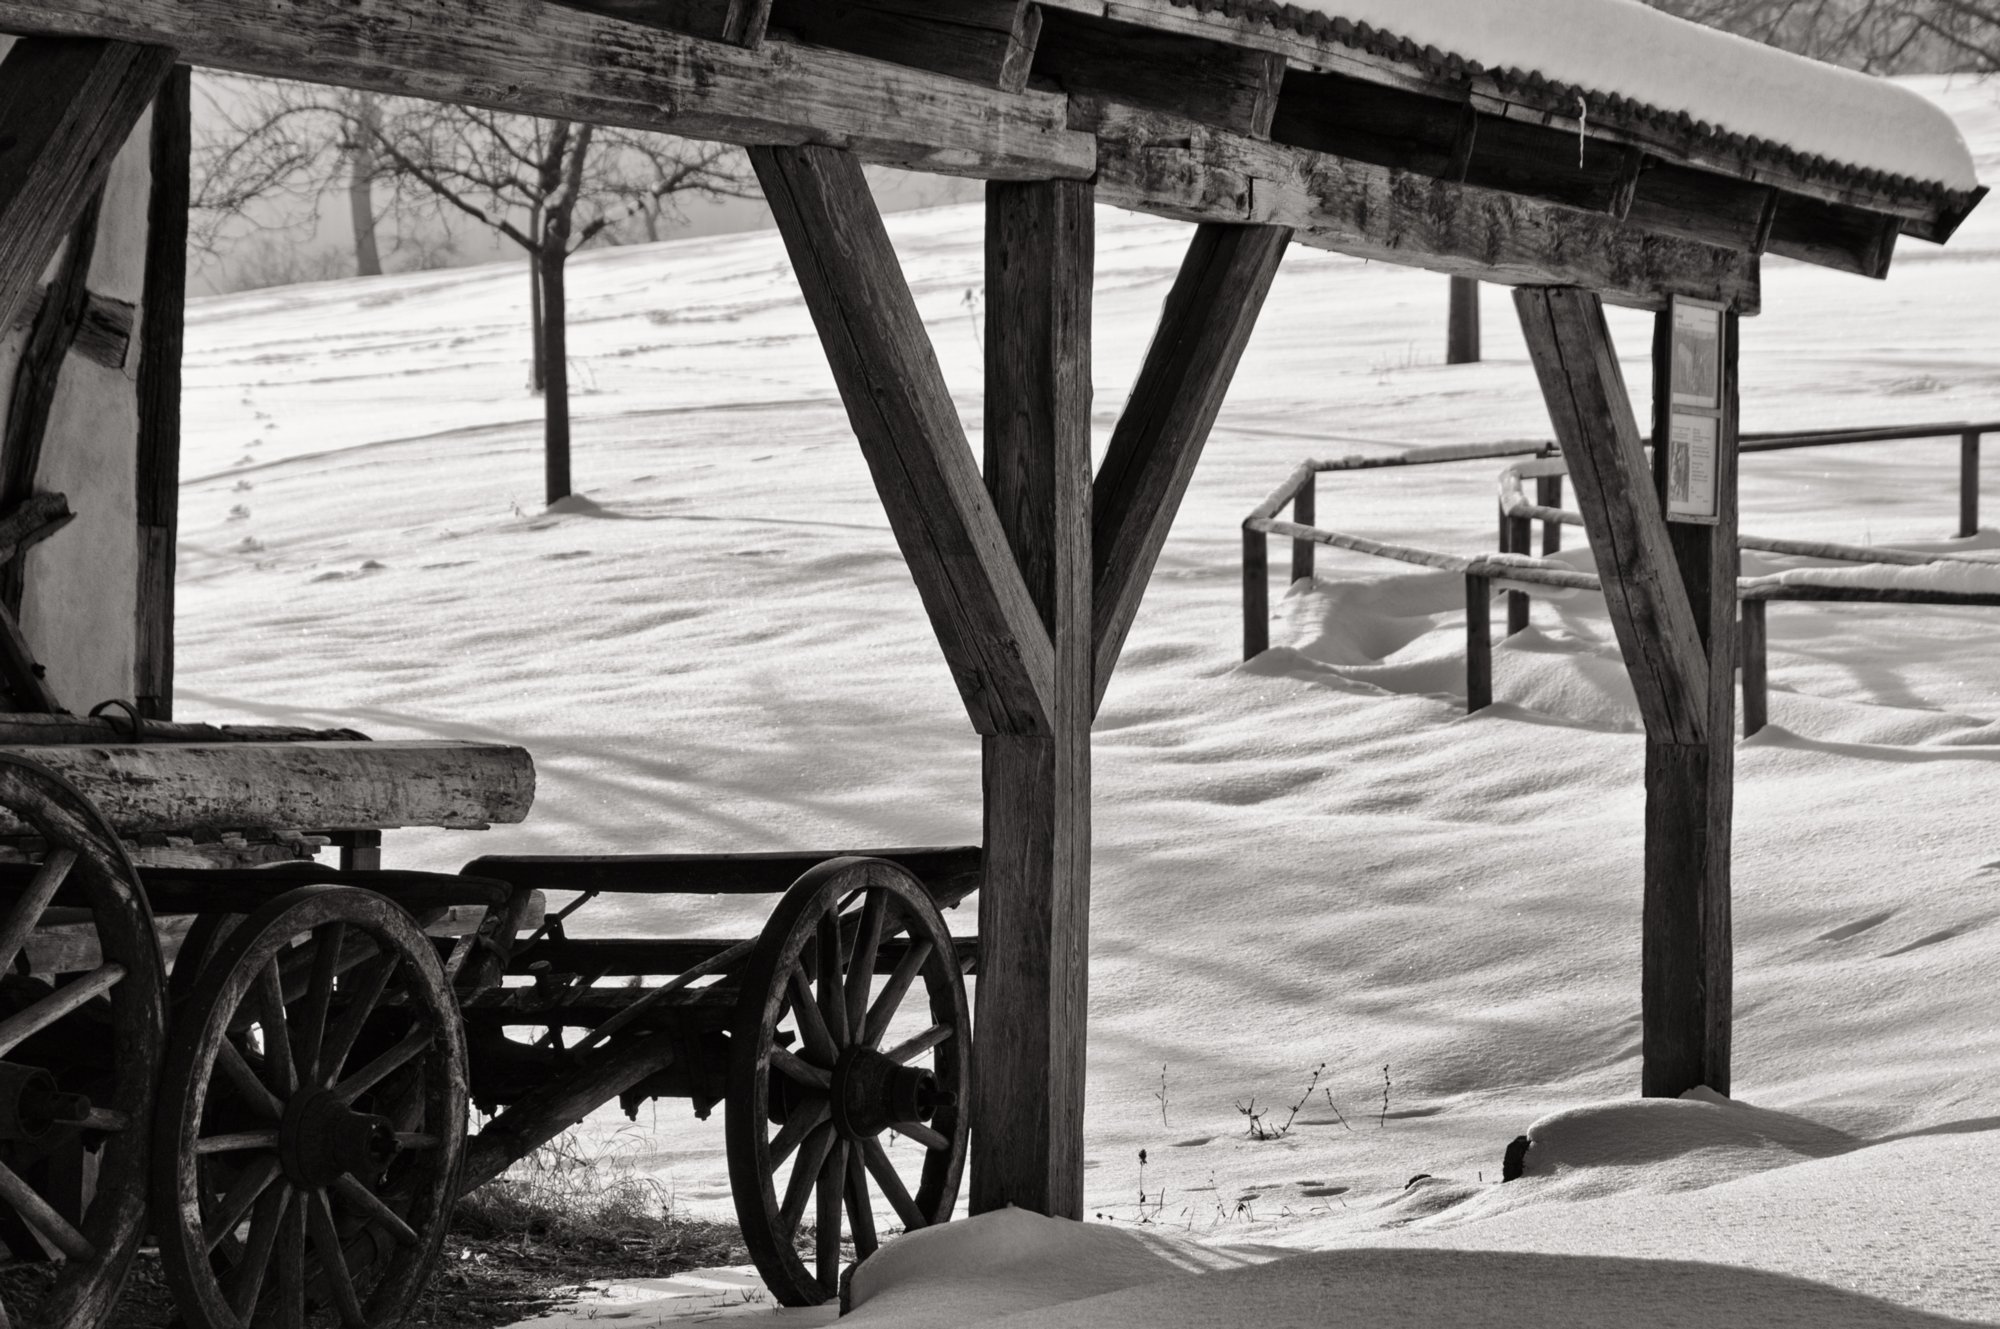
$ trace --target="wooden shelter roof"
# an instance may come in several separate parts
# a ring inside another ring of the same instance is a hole
[[[1877,277],[1886,274],[1899,235],[1943,241],[1985,192],[1829,159],[1626,97],[1479,62],[1329,13],[1338,0],[1307,6],[1236,0],[0,0],[0,31],[119,39],[173,47],[184,62],[749,144],[827,143],[873,161],[986,179],[1091,179],[1102,202],[1189,220],[1283,224],[1303,243],[1497,282],[1583,285],[1616,302],[1657,309],[1669,292],[1711,299],[1754,313],[1763,252]]]

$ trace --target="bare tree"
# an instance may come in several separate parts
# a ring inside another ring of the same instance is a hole
[[[1879,74],[1961,71],[1990,72],[2000,68],[2000,0],[1648,0],[1656,6],[1687,18],[1816,58]]]
[[[468,219],[519,247],[529,262],[532,345],[530,388],[545,397],[546,497],[551,503],[571,493],[565,265],[576,252],[600,238],[656,238],[686,195],[741,196],[753,187],[735,149],[571,122],[497,113],[473,107],[346,94],[287,84],[260,87],[256,114],[231,121],[231,140],[201,154],[196,201],[207,215],[244,214],[250,200],[288,194],[316,198],[345,187],[359,234],[364,210],[373,226],[378,196],[399,237]]]

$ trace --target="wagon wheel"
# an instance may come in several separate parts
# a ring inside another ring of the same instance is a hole
[[[0,884],[0,1236],[10,1264],[61,1259],[31,1315],[21,1318],[52,1329],[88,1329],[108,1316],[142,1236],[147,1192],[148,1127],[165,1035],[163,976],[151,916],[135,872],[116,836],[88,800],[45,766],[0,754],[0,804],[44,841],[38,864]]]
[[[944,1221],[952,1214],[966,1154],[970,1059],[970,1023],[964,983],[950,935],[926,890],[909,872],[884,860],[832,860],[805,873],[784,895],[746,962],[733,1028],[726,1119],[727,1152],[734,1199],[746,1245],[773,1294],[787,1306],[817,1305],[837,1293],[844,1217],[859,1260],[878,1247],[871,1183],[908,1230]],[[813,1266],[802,1260],[796,1245],[809,1200],[814,1200]],[[903,954],[892,973],[878,982],[875,959],[901,935]],[[900,1009],[917,978],[924,982],[929,1011]],[[899,1137],[893,1154],[884,1133]],[[917,1173],[913,1192],[904,1168]]]
[[[309,885],[275,897],[222,938],[200,968],[162,1078],[153,1184],[163,1270],[191,1329],[242,1329],[253,1322],[298,1327],[319,1320],[366,1329],[397,1323],[418,1296],[441,1247],[455,1194],[467,1112],[463,1028],[432,944],[398,906],[371,891]]]

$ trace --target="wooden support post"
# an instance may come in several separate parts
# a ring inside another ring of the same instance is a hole
[[[173,701],[176,544],[181,420],[181,369],[184,323],[191,130],[190,70],[176,66],[156,101],[151,131],[151,186],[138,361],[138,448],[136,486],[139,562],[136,614],[135,704],[144,718],[170,721]]]
[[[1059,1217],[1081,1218],[1090,850],[1090,729],[1093,710],[1090,321],[1094,246],[1093,188],[1083,181],[990,183],[987,188],[985,481],[1054,653],[1045,733],[988,733],[983,743],[985,884],[978,899],[982,960],[977,992],[978,1086],[972,1109],[971,1209],[975,1214],[1012,1205]]]
[[[1474,713],[1492,704],[1492,656],[1490,616],[1491,585],[1487,577],[1469,573],[1465,576],[1466,592],[1467,661],[1466,665],[1467,713]]]
[[[1760,731],[1768,723],[1768,681],[1767,602],[1762,600],[1746,600],[1741,603],[1741,669],[1743,704],[1742,730],[1746,738]]]
[[[1540,477],[1537,481],[1537,501],[1542,507],[1561,508],[1563,501],[1563,479],[1560,475]],[[1547,519],[1542,522],[1541,541],[1541,553],[1543,557],[1548,557],[1561,550],[1563,525],[1559,520]]]
[[[1980,518],[1980,451],[1981,435],[1975,431],[1968,431],[1961,436],[1960,463],[1960,514],[1958,534],[1962,539],[1978,535]]]
[[[1268,537],[1264,532],[1247,528],[1242,531],[1243,543],[1242,571],[1243,582],[1243,658],[1247,661],[1267,650],[1269,646]]]
[[[1658,480],[1650,470],[1598,297],[1572,287],[1523,287],[1514,294],[1523,329],[1587,526],[1609,610],[1647,730],[1647,798],[1642,990],[1643,1044],[1642,1092],[1650,1096],[1675,1096],[1701,1083],[1727,1093],[1730,1007],[1729,852],[1732,778],[1736,555],[1735,478],[1735,315],[1726,315],[1723,351],[1726,405],[1718,451],[1718,525],[1668,527]],[[1654,344],[1655,400],[1667,411],[1670,331],[1663,322]]]
[[[172,64],[174,54],[165,48],[79,39],[27,38],[17,41],[0,64],[0,329],[10,328],[21,305],[34,293],[46,268],[87,201],[97,193],[114,158],[153,99]]]
[[[1447,365],[1478,363],[1481,358],[1479,283],[1476,278],[1454,276],[1450,278],[1447,359]]]
[[[1160,321],[1093,486],[1095,696],[1100,703],[1180,503],[1293,232],[1282,226],[1208,224],[1198,226],[1163,308]],[[1245,531],[1245,658],[1268,646],[1265,536]]]
[[[1503,551],[1524,555],[1531,554],[1531,521],[1524,517],[1503,517]],[[1531,596],[1523,591],[1508,591],[1507,596],[1507,626],[1506,635],[1511,636],[1524,630],[1530,625]]]
[[[1294,497],[1292,508],[1293,520],[1300,525],[1314,526],[1316,518],[1316,473],[1308,473]],[[1293,539],[1291,555],[1291,581],[1310,580],[1314,574],[1314,558],[1316,542],[1305,539]]]

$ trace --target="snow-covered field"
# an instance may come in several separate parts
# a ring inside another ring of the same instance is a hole
[[[984,1312],[1139,1284],[1023,1323],[1617,1323],[1677,1307],[1705,1323],[1921,1324],[2000,1317],[2000,612],[1780,603],[1771,610],[1773,725],[1738,752],[1735,1104],[1637,1101],[1642,737],[1600,600],[1537,604],[1533,630],[1496,650],[1496,707],[1464,717],[1459,579],[1322,550],[1319,583],[1274,600],[1273,651],[1239,663],[1238,522],[1301,458],[1548,433],[1505,293],[1486,292],[1486,363],[1443,367],[1443,279],[1298,249],[1286,260],[1096,725],[1087,1204],[1116,1225],[1052,1247],[1031,1225],[941,1230],[923,1301],[883,1295],[856,1322],[941,1323],[976,1313],[936,1280],[977,1263],[966,1239],[994,1231]],[[975,841],[979,830],[978,749],[875,499],[778,240],[768,232],[584,256],[572,273],[578,500],[541,510],[538,403],[525,392],[525,277],[511,265],[206,299],[190,309],[178,706],[182,717],[338,722],[393,736],[510,739],[535,752],[542,794],[526,826],[391,836],[392,864],[449,869],[482,852],[691,851]],[[1746,429],[2000,418],[2000,208],[1988,206],[1946,250],[1906,243],[1887,284],[1772,261],[1743,346]],[[1751,457],[1743,468],[1746,530],[1854,542],[1938,542],[1954,528],[1957,447],[1945,440]],[[1322,523],[1465,553],[1491,548],[1497,462],[1321,479]],[[1101,212],[1096,319],[1097,432],[1108,437],[1186,239],[1182,225]],[[895,215],[890,225],[974,442],[980,422],[977,209]],[[676,1101],[589,1128],[697,1209],[729,1211],[721,1129]],[[749,935],[758,904],[724,898],[593,904],[575,934]],[[2000,152],[2000,87],[1930,81],[1992,179]],[[1161,1271],[1299,1251],[1302,1262],[1158,1287]],[[626,1292],[593,1312],[646,1320],[718,1300]],[[1630,383],[1645,392],[1646,317],[1613,311]],[[1251,1140],[1242,1107],[1285,1114],[1325,1067],[1282,1139]],[[1539,1121],[1527,1179],[1498,1186],[1503,1146]]]

